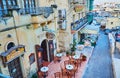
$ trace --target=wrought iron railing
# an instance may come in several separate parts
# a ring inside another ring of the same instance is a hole
[[[84,17],[80,19],[73,23],[71,23],[72,29],[72,30],[76,30],[76,31],[82,27],[84,27],[82,26],[88,22],[87,17]]]
[[[53,8],[51,7],[36,7],[32,8],[20,8],[22,9],[18,8],[19,9],[18,11],[17,8],[13,8],[3,9],[0,10],[0,17],[7,16],[9,16],[13,13],[10,13],[10,11],[15,10],[17,10],[17,12],[22,15],[27,14],[32,14],[30,15],[35,14],[42,14],[46,17],[50,15],[49,14],[53,13]]]

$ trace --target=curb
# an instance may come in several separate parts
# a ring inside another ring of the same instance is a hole
[[[114,67],[113,54],[112,53],[115,51],[115,47],[114,47],[114,51],[112,52],[112,48],[113,46],[111,45],[111,40],[108,34],[109,46],[110,46],[110,56],[111,56],[111,60],[112,60],[112,71],[113,71],[113,78],[116,78],[115,66]],[[113,35],[112,35],[113,36]],[[114,37],[113,38],[114,38]]]
[[[92,55],[93,55],[93,52],[95,48],[94,46],[93,48],[89,58],[87,62],[84,70],[82,74],[81,78],[83,78],[84,75],[86,71],[90,60]]]
[[[112,57],[112,65],[113,77],[116,78],[115,65],[114,67],[113,55],[111,55]]]

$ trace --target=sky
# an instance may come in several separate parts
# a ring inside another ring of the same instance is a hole
[[[120,0],[94,0],[94,5],[99,4],[101,4],[105,2],[119,2],[120,4]]]

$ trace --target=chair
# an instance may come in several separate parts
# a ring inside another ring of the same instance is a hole
[[[40,70],[43,66],[48,66],[48,64],[49,63],[45,62],[43,63],[38,67],[40,68],[39,71],[40,69],[39,73],[40,78],[44,78],[44,76],[48,76],[48,70],[47,72],[43,72]]]
[[[76,73],[74,69],[70,71],[69,70],[68,77],[69,78],[70,78],[74,77],[75,78],[75,72]]]
[[[82,59],[80,57],[77,61],[78,65],[80,65],[80,67],[82,63]]]
[[[62,74],[62,78],[63,77],[67,75],[67,71],[65,67],[62,67],[60,64]]]
[[[53,59],[54,63],[56,63],[58,62],[58,57],[54,56],[54,61]]]
[[[56,72],[55,74],[54,72],[54,77],[57,78],[61,78],[61,73],[60,72]]]
[[[75,62],[75,60],[71,57],[73,56],[69,57],[70,62]]]
[[[64,63],[65,68],[66,66],[66,65],[70,64],[70,60],[65,60]]]
[[[73,65],[73,69],[71,70],[67,70],[67,74],[68,78],[70,78],[74,77],[75,78],[76,68],[74,64],[70,64]]]
[[[37,71],[38,78],[42,78],[42,72],[41,71]]]
[[[74,67],[73,71],[76,72],[78,69],[78,64],[74,62],[71,62],[71,65],[75,66]]]
[[[46,61],[45,61],[41,64],[44,66],[47,66],[51,63]]]
[[[38,78],[45,78],[43,77],[48,76],[48,72],[44,73],[40,71],[36,72],[38,73]]]

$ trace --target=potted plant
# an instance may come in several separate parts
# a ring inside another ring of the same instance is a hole
[[[86,61],[87,59],[88,58],[84,55],[82,55],[82,61]]]
[[[68,57],[70,55],[70,51],[66,51],[66,56]]]
[[[75,47],[77,43],[75,38],[73,41],[73,44],[70,44],[71,50],[73,53],[76,49],[76,47]]]
[[[71,56],[74,56],[75,54],[75,52],[71,52]]]

